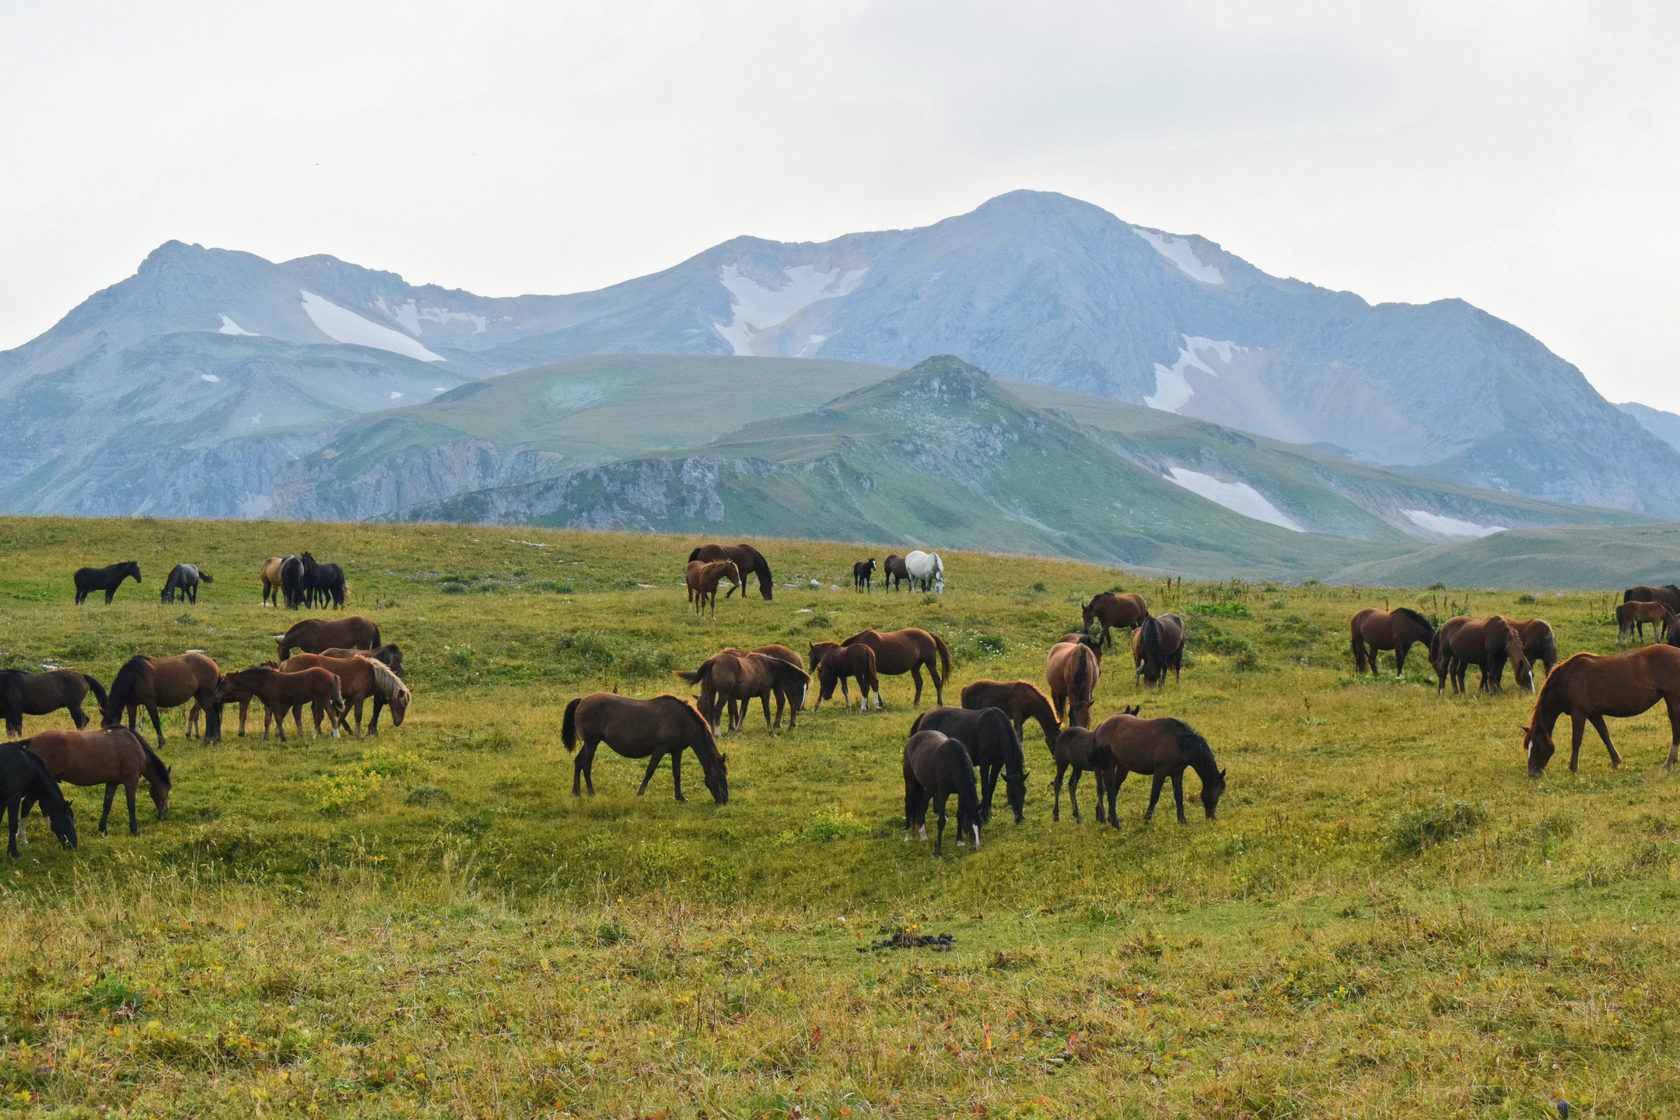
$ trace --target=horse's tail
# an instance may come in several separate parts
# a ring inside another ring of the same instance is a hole
[[[1153,667],[1161,667],[1164,671],[1164,656],[1160,635],[1160,624],[1154,615],[1146,615],[1139,627],[1139,647],[1143,657],[1142,663],[1147,681]]]
[[[701,548],[697,547],[689,553],[688,562],[692,563],[699,560]]]
[[[577,734],[576,723],[576,714],[582,698],[570,700],[564,711],[562,730],[562,739],[565,749],[570,753],[575,752]]]
[[[1356,616],[1350,623],[1351,645],[1352,655],[1356,665],[1356,672],[1363,673],[1365,669],[1364,649],[1358,617]]]
[[[914,721],[909,733],[912,737],[923,729],[923,724],[927,717],[928,712],[919,713]]]
[[[334,706],[343,708],[344,704],[340,680],[336,674],[332,674],[332,688],[331,701]]]
[[[120,668],[113,681],[104,711],[103,726],[111,726],[120,721],[121,712],[131,703],[138,684],[150,668],[150,659],[142,655],[133,656]]]
[[[693,671],[673,671],[673,675],[677,676],[689,685],[699,684],[711,675],[715,658],[709,658]]]
[[[369,649],[376,648],[382,644],[378,625],[375,622],[372,626],[371,644]]]
[[[1624,590],[1622,602],[1625,604],[1633,600],[1634,592],[1634,588],[1629,588]]]
[[[93,695],[103,717],[107,704],[108,698],[105,690],[98,680],[88,674],[82,674],[83,679],[89,690]]]
[[[1082,702],[1087,695],[1090,687],[1088,670],[1089,658],[1083,648],[1077,647],[1076,664],[1071,682],[1071,692],[1074,702]]]
[[[948,647],[940,636],[930,632],[941,661],[941,679],[949,679],[951,672],[951,659]]]
[[[770,569],[766,558],[755,549],[754,556],[753,570],[759,581],[760,589],[768,600],[772,592],[773,581]]]

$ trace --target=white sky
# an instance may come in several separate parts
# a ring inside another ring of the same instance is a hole
[[[784,0],[332,3],[0,3],[0,350],[25,342],[171,237],[283,259],[316,252],[487,295],[583,291],[657,270],[738,233],[797,241],[932,223],[1016,187],[1063,191],[1139,224],[1210,237],[1265,270],[1387,301],[1461,297],[1522,327],[1584,371],[1606,396],[1680,410],[1680,379],[1672,376],[1680,150],[1680,4],[1624,2],[1205,3],[942,0]]]

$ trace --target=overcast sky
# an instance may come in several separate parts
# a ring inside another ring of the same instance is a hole
[[[316,252],[487,295],[584,291],[657,270],[739,233],[796,241],[927,224],[1017,187],[1063,191],[1140,224],[1206,236],[1263,269],[1387,302],[1461,297],[1524,328],[1581,369],[1605,395],[1680,410],[1672,359],[1680,160],[1680,5],[1656,3],[1114,3],[822,0],[403,3],[0,3],[0,350],[31,339],[94,291],[130,275],[149,250],[170,237],[282,259]]]

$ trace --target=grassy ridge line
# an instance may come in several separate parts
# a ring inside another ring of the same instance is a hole
[[[1613,727],[1629,764],[1613,775],[1590,744],[1580,774],[1526,780],[1514,731],[1527,697],[1440,699],[1417,682],[1352,678],[1345,619],[1374,600],[1450,614],[1466,594],[1192,585],[1165,603],[1158,584],[1076,564],[948,553],[945,596],[854,596],[844,579],[861,550],[812,542],[765,542],[781,587],[774,603],[725,601],[717,623],[693,621],[676,580],[689,540],[517,529],[8,520],[0,523],[0,659],[9,664],[83,649],[82,665],[106,676],[128,651],[202,646],[229,665],[267,652],[285,613],[256,607],[255,564],[271,552],[305,547],[348,568],[352,600],[409,650],[417,701],[409,723],[378,740],[204,747],[167,728],[178,785],[172,818],[61,853],[38,841],[0,876],[0,1094],[59,1112],[437,1114],[927,1116],[971,1108],[989,1115],[1542,1115],[1557,1090],[1600,1114],[1659,1114],[1680,1078],[1663,1054],[1674,1033],[1676,785],[1660,768],[1667,726],[1657,712]],[[1192,650],[1182,686],[1142,695],[1117,657],[1098,686],[1099,715],[1141,699],[1147,714],[1179,714],[1206,735],[1232,781],[1218,822],[1140,821],[1147,783],[1127,782],[1118,831],[1049,821],[1045,750],[1030,729],[1028,822],[991,828],[983,851],[936,861],[904,842],[897,758],[911,716],[905,679],[886,680],[887,713],[812,712],[795,735],[726,737],[733,800],[714,808],[690,768],[692,803],[673,804],[667,775],[635,800],[641,766],[602,751],[595,799],[573,800],[556,724],[565,699],[602,685],[651,695],[719,646],[830,637],[868,626],[926,625],[952,641],[958,679],[1040,677],[1045,643],[1076,623],[1078,599],[1118,583],[1190,614]],[[1471,594],[1472,609],[1551,617],[1565,651],[1613,647],[1608,594]],[[68,573],[80,564],[133,557],[149,575],[111,606],[71,607]],[[907,926],[957,935],[953,954],[854,952],[879,930]],[[217,574],[197,608],[157,604],[160,573],[188,558]],[[72,791],[86,823],[94,791]]]

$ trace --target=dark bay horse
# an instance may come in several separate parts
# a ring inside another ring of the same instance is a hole
[[[783,701],[791,708],[789,730],[793,730],[809,684],[809,677],[799,666],[775,657],[738,650],[725,650],[707,659],[694,671],[675,671],[675,675],[690,685],[698,684],[701,688],[699,710],[714,731],[727,701],[731,709],[730,731],[741,731],[752,698],[761,699],[767,730],[773,735],[777,732],[770,715],[770,698],[773,693],[778,696],[778,711]],[[735,701],[742,701],[738,719],[732,715]]]
[[[315,715],[315,731],[319,734],[320,712],[327,713],[332,737],[338,739],[346,714],[340,680],[334,673],[322,668],[306,668],[291,672],[261,667],[251,667],[228,674],[219,680],[212,703],[218,704],[248,696],[261,700],[265,709],[264,740],[268,737],[271,718],[282,743],[286,741],[284,716],[296,706],[310,704]]]
[[[1503,671],[1507,663],[1511,665],[1514,677],[1520,687],[1533,691],[1532,668],[1524,651],[1522,640],[1508,619],[1494,615],[1480,621],[1462,615],[1448,620],[1438,629],[1430,649],[1430,660],[1438,676],[1438,695],[1444,691],[1445,681],[1450,678],[1457,693],[1464,693],[1467,667],[1473,663],[1481,669],[1481,690],[1496,694],[1501,689]]]
[[[1591,723],[1607,749],[1612,769],[1620,767],[1621,758],[1612,743],[1603,717],[1627,718],[1640,715],[1660,702],[1665,703],[1670,726],[1671,745],[1665,766],[1671,768],[1680,762],[1680,649],[1662,643],[1607,656],[1581,652],[1561,662],[1548,677],[1539,693],[1529,724],[1522,728],[1530,778],[1540,778],[1555,750],[1553,730],[1560,715],[1568,714],[1572,722],[1570,772],[1577,770],[1585,723]]]
[[[1007,799],[1017,824],[1023,823],[1027,772],[1024,768],[1022,747],[1006,712],[999,708],[972,709],[943,706],[931,709],[917,717],[910,730],[912,736],[923,730],[939,731],[962,742],[980,775],[981,789],[980,824],[990,825],[992,799],[1000,772],[1004,775]]]
[[[1143,597],[1134,593],[1122,594],[1104,592],[1095,596],[1090,602],[1082,604],[1082,631],[1088,632],[1094,620],[1101,623],[1100,641],[1106,646],[1112,646],[1111,627],[1127,628],[1136,626],[1149,614],[1146,601]]]
[[[172,567],[160,596],[163,603],[167,604],[174,603],[178,595],[187,602],[196,605],[199,582],[214,583],[213,577],[193,564],[181,563]]]
[[[98,833],[105,835],[117,788],[125,789],[130,835],[139,835],[135,799],[140,780],[145,779],[159,819],[167,817],[171,780],[170,768],[132,731],[118,727],[92,731],[49,730],[40,732],[19,744],[41,759],[56,779],[79,786],[105,785],[105,797]],[[35,799],[27,795],[20,807],[20,817],[26,817]]]
[[[346,583],[342,567],[335,563],[318,562],[307,550],[299,557],[302,567],[300,583],[306,605],[313,606],[318,603],[324,607],[330,602],[335,609],[343,609],[346,598]]]
[[[1538,619],[1524,620],[1510,620],[1521,640],[1524,652],[1530,663],[1531,674],[1535,665],[1541,665],[1548,676],[1559,660],[1555,635],[1548,622]]]
[[[295,624],[281,637],[276,639],[279,661],[285,661],[293,651],[317,653],[329,648],[338,647],[360,650],[371,650],[381,644],[379,628],[373,621],[363,616],[355,615],[334,620],[324,619],[304,619]]]
[[[772,644],[748,650],[730,648],[721,652],[736,654],[753,653],[780,660],[796,668],[803,669],[803,663],[797,653],[787,646],[776,644]],[[729,717],[732,726],[738,726],[744,719],[751,701],[744,700],[728,702]],[[779,688],[774,691],[777,706],[774,727],[780,729],[785,706],[789,704],[793,697]],[[797,713],[790,714],[790,730],[792,726],[791,721]],[[803,710],[803,700],[801,700],[799,710]]]
[[[74,572],[75,604],[82,604],[91,592],[104,591],[106,605],[111,603],[118,588],[125,579],[131,577],[138,583],[143,582],[137,561],[130,560],[100,568],[84,567]]]
[[[734,561],[725,559],[710,561],[690,561],[685,571],[685,582],[689,602],[694,604],[697,616],[702,616],[709,598],[711,605],[711,616],[715,621],[717,592],[720,581],[726,578],[734,585],[739,586],[740,574]]]
[[[214,661],[200,653],[189,653],[178,657],[150,658],[143,656],[132,657],[119,670],[114,679],[104,711],[102,726],[108,728],[120,725],[126,712],[129,731],[135,730],[138,708],[145,707],[153,723],[160,750],[163,742],[159,709],[176,707],[195,699],[201,708],[209,711],[213,706],[220,673]]]
[[[694,549],[689,556],[689,562],[700,561],[731,560],[736,566],[738,573],[732,580],[733,585],[725,594],[726,599],[743,586],[744,576],[750,572],[757,576],[761,597],[767,601],[773,600],[773,580],[767,560],[756,548],[744,542],[731,546],[707,544]]]
[[[874,557],[864,561],[859,561],[853,564],[854,590],[861,589],[867,592],[871,589],[872,576],[876,569],[877,565]]]
[[[1083,773],[1088,770],[1097,774],[1097,823],[1102,823],[1105,819],[1103,776],[1115,763],[1106,748],[1099,747],[1094,730],[1081,727],[1069,727],[1057,740],[1051,754],[1058,770],[1052,784],[1055,791],[1052,821],[1059,821],[1059,805],[1064,776],[1069,769],[1073,771],[1068,783],[1068,792],[1074,820],[1081,821],[1076,792]],[[1137,706],[1128,706],[1122,710],[1125,715],[1136,716],[1141,709]]]
[[[9,855],[15,859],[20,854],[17,843],[21,818],[20,809],[25,797],[39,803],[47,816],[52,830],[66,848],[75,848],[78,842],[72,808],[63,796],[57,781],[42,760],[16,743],[0,744],[0,806],[4,806],[8,820]]]
[[[1101,776],[1101,788],[1107,794],[1109,823],[1116,828],[1115,797],[1128,772],[1152,775],[1153,784],[1145,821],[1151,819],[1166,779],[1171,778],[1179,823],[1184,823],[1183,770],[1193,766],[1202,782],[1201,797],[1207,819],[1215,819],[1217,804],[1226,788],[1225,771],[1218,768],[1208,742],[1185,723],[1174,718],[1146,719],[1124,714],[1111,717],[1094,729],[1098,746],[1108,752],[1113,762]]]
[[[1145,687],[1153,685],[1164,686],[1165,671],[1170,667],[1175,674],[1175,683],[1179,680],[1185,639],[1185,627],[1183,617],[1174,613],[1157,616],[1146,616],[1133,632],[1134,679],[1141,677]]]
[[[1653,640],[1666,640],[1676,618],[1676,613],[1663,602],[1648,600],[1630,600],[1617,605],[1615,611],[1618,627],[1617,641],[1622,642],[1630,641],[1636,635],[1643,641],[1643,627],[1647,622],[1653,626]]]
[[[57,669],[36,673],[14,670],[0,670],[0,714],[4,719],[6,734],[22,736],[22,716],[27,715],[44,715],[61,708],[67,709],[78,730],[87,726],[89,718],[80,707],[88,692],[92,692],[99,710],[103,714],[107,701],[105,689],[94,677],[68,669]]]
[[[879,708],[879,683],[874,649],[866,644],[843,646],[833,642],[812,643],[809,648],[809,665],[819,684],[818,698],[813,702],[813,710],[820,706],[821,701],[831,698],[837,682],[842,692],[843,705],[849,711],[848,679],[855,680],[860,688],[859,715],[866,710],[871,692],[876,695],[876,703]]]
[[[906,744],[903,759],[903,772],[905,783],[905,805],[906,843],[914,836],[925,841],[926,817],[930,801],[936,809],[938,824],[934,856],[941,855],[943,829],[946,823],[948,798],[954,793],[958,800],[957,818],[960,844],[972,836],[974,852],[980,849],[980,810],[974,765],[961,741],[929,729],[913,735]]]
[[[304,565],[301,557],[293,555],[282,558],[279,570],[281,593],[286,608],[294,610],[304,605],[307,597],[304,579]]]
[[[1008,713],[1018,737],[1022,735],[1026,720],[1034,719],[1038,722],[1047,745],[1053,752],[1061,727],[1050,700],[1030,682],[1022,680],[1007,683],[990,680],[980,680],[965,686],[960,693],[961,706],[968,709],[999,708]]]
[[[1046,658],[1046,674],[1056,718],[1059,722],[1065,717],[1068,726],[1088,726],[1095,688],[1100,675],[1100,664],[1094,652],[1082,643],[1064,642],[1053,645]]]
[[[580,782],[587,783],[589,794],[593,797],[592,766],[598,744],[604,742],[623,757],[650,760],[636,796],[643,795],[663,756],[671,756],[676,800],[685,801],[681,786],[681,753],[692,748],[703,769],[706,784],[718,805],[728,802],[727,758],[718,748],[706,721],[690,702],[675,696],[662,696],[647,700],[632,699],[609,693],[595,693],[570,701],[563,715],[562,740],[569,754],[581,739],[582,747],[574,762],[574,797],[580,793]]]
[[[1402,677],[1404,662],[1413,644],[1422,644],[1427,651],[1434,636],[1435,628],[1422,614],[1410,608],[1401,607],[1390,611],[1374,608],[1362,609],[1354,615],[1350,623],[1352,648],[1357,674],[1369,670],[1374,677],[1378,673],[1377,650],[1391,650],[1395,653],[1397,677]]]
[[[370,649],[356,649],[341,647],[333,647],[317,651],[323,656],[338,657],[365,656],[382,663],[400,679],[406,679],[404,659],[402,649],[393,643],[376,646]]]
[[[915,686],[913,706],[919,706],[922,689],[921,669],[925,667],[936,691],[936,703],[942,704],[942,688],[951,671],[950,653],[942,638],[925,630],[909,628],[885,633],[871,629],[854,634],[841,643],[844,648],[859,644],[868,645],[875,653],[877,675],[911,675]],[[882,705],[877,681],[876,705],[879,709]]]
[[[371,658],[352,653],[348,656],[298,653],[277,667],[287,674],[309,668],[325,669],[339,678],[342,703],[355,714],[355,736],[361,737],[364,706],[369,699],[373,701],[373,716],[368,727],[368,734],[376,733],[378,716],[384,707],[390,706],[392,726],[401,726],[412,700],[411,691],[387,666]],[[294,725],[301,737],[301,705],[293,708]],[[319,712],[315,714],[318,734]]]
[[[1680,586],[1671,584],[1661,586],[1637,585],[1624,590],[1623,602],[1659,602],[1668,607],[1670,611],[1680,614]]]
[[[907,569],[904,558],[896,554],[889,554],[883,563],[884,578],[888,590],[898,590],[903,583],[911,582],[911,578]]]

